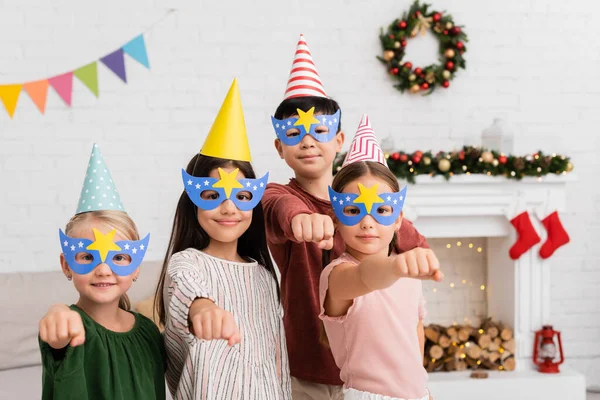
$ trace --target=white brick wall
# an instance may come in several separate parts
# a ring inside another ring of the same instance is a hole
[[[101,2],[8,0],[0,2],[0,83],[37,79],[78,67],[116,48],[159,19],[170,6],[180,11],[154,27],[147,37],[151,72],[127,59],[129,85],[124,85],[101,65],[99,100],[75,79],[72,110],[51,89],[46,115],[41,117],[27,95],[23,93],[13,121],[0,111],[0,272],[58,269],[56,231],[73,213],[92,142],[99,141],[125,204],[143,232],[153,232],[149,258],[161,258],[166,244],[176,200],[180,192],[179,170],[201,145],[233,76],[239,79],[256,168],[260,173],[270,169],[274,180],[283,181],[291,174],[281,161],[275,162],[269,117],[282,97],[298,33],[305,33],[328,93],[342,103],[345,128],[350,137],[364,111],[369,113],[380,138],[392,133],[396,146],[408,149],[448,149],[462,144],[464,136],[480,132],[497,116],[508,118],[515,128],[517,151],[565,152],[573,157],[579,181],[572,184],[568,202],[569,212],[561,216],[573,242],[552,257],[553,324],[563,330],[567,360],[587,374],[589,381],[599,383],[600,293],[599,289],[600,190],[597,184],[600,87],[597,65],[600,60],[600,25],[596,22],[600,3],[587,1],[531,0],[484,1],[450,0],[435,3],[438,8],[449,10],[469,35],[468,70],[461,72],[450,89],[425,98],[398,94],[375,57],[379,52],[378,31],[409,6],[410,1],[349,2],[341,0],[311,1],[219,2],[115,0]],[[417,39],[409,44],[420,58]],[[431,47],[423,40],[423,52]]]

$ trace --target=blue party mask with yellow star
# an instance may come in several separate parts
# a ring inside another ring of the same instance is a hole
[[[253,209],[260,201],[265,191],[268,179],[268,173],[261,178],[257,179],[243,179],[237,180],[238,168],[229,173],[218,167],[219,179],[208,177],[196,177],[189,174],[182,168],[182,178],[186,192],[194,204],[199,208],[207,211],[212,210],[228,199],[231,200],[240,211],[248,211]]]
[[[407,186],[404,186],[399,192],[393,193],[385,193],[377,194],[378,183],[369,188],[364,187],[362,184],[358,183],[359,190],[360,194],[348,193],[338,193],[329,186],[329,194],[331,203],[338,221],[342,224],[348,226],[353,226],[360,222],[365,216],[370,215],[381,225],[388,226],[396,222],[402,210],[406,195]]]
[[[114,242],[114,237],[116,233],[116,228],[105,235],[93,227],[95,241],[83,238],[73,238],[66,235],[63,231],[59,229],[59,234],[62,252],[69,267],[73,272],[82,275],[88,274],[97,266],[102,263],[106,263],[115,274],[121,276],[127,276],[134,272],[140,265],[146,253],[149,240],[150,234],[141,240],[133,241],[126,240],[122,241]],[[92,258],[83,263],[78,262],[76,256],[80,253],[85,253]]]
[[[337,133],[340,121],[340,109],[334,115],[322,115],[314,116],[315,107],[313,107],[306,112],[297,108],[298,117],[293,117],[282,120],[271,117],[274,129],[279,140],[284,144],[288,146],[294,146],[301,142],[304,137],[308,134],[318,141],[323,143],[331,141]]]

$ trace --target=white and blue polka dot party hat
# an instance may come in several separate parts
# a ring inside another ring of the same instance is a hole
[[[120,197],[110,173],[104,161],[98,145],[94,144],[92,150],[85,178],[81,192],[76,214],[93,211],[108,210],[125,211],[120,199]]]

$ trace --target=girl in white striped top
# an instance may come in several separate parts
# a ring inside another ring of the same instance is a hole
[[[192,399],[223,400],[253,399],[270,400],[291,399],[289,368],[277,279],[267,246],[262,207],[259,201],[266,186],[267,176],[257,180],[249,162],[221,159],[198,154],[190,162],[186,170],[182,174],[186,190],[180,197],[174,220],[173,229],[156,295],[157,307],[161,322],[165,327],[165,343],[167,354],[167,382],[174,399]]]

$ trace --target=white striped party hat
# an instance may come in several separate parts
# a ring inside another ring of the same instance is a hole
[[[292,67],[284,97],[287,99],[298,97],[312,96],[323,97],[327,97],[326,93],[314,63],[305,39],[301,33],[297,46]]]
[[[367,114],[364,114],[360,122],[357,130],[345,159],[342,165],[342,168],[351,163],[363,161],[369,161],[378,162],[386,166],[387,164],[384,154],[378,143],[374,132],[371,126],[369,118]]]
[[[86,174],[76,212],[76,214],[93,211],[104,210],[113,210],[126,212],[121,202],[119,194],[113,181],[110,173],[104,161],[98,145],[94,144],[92,150]]]

